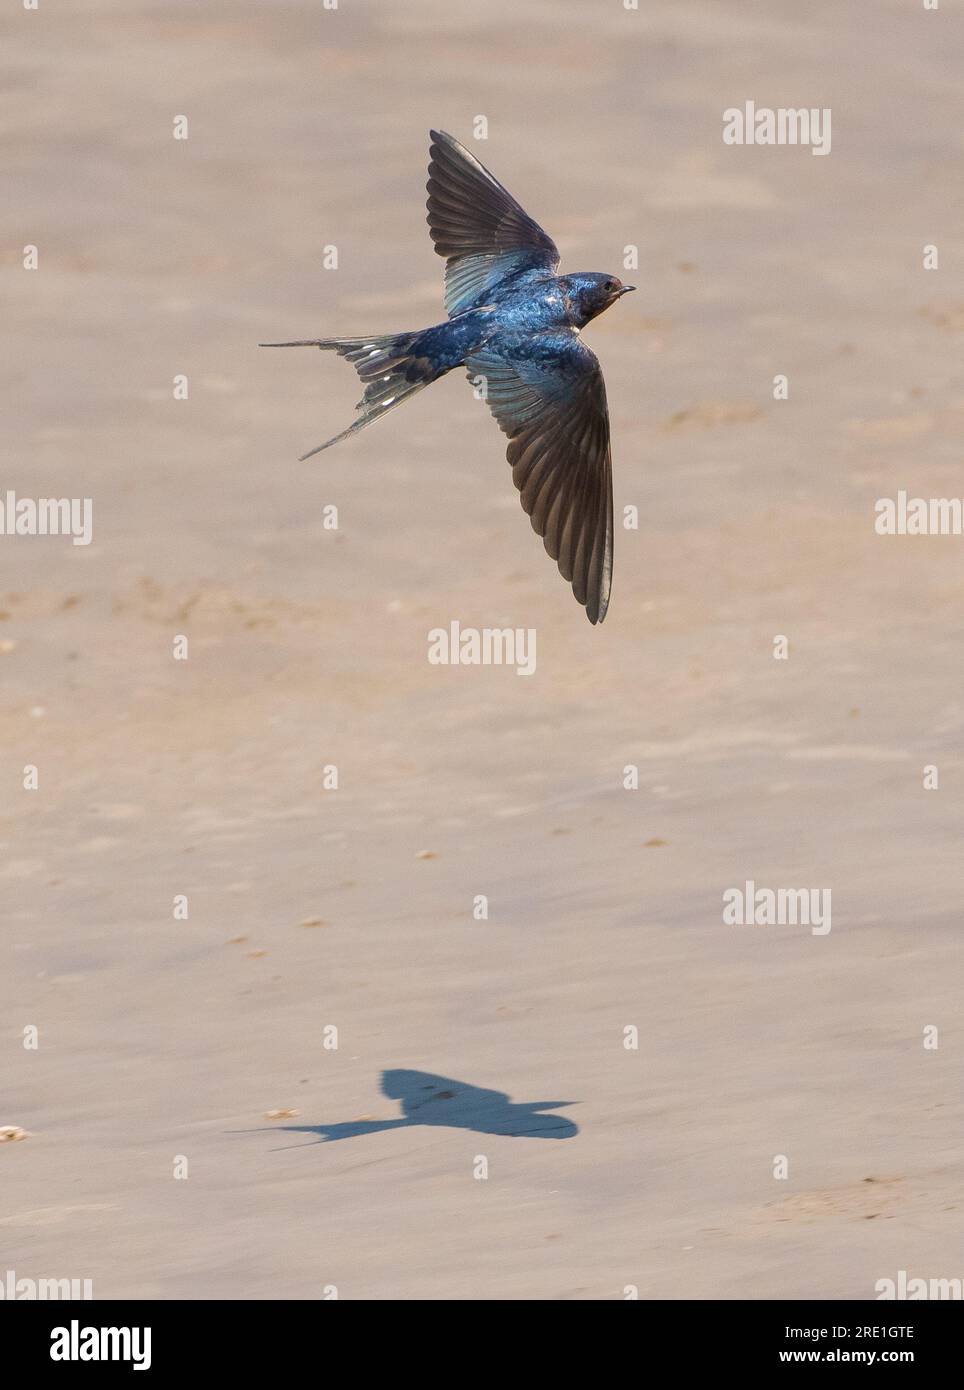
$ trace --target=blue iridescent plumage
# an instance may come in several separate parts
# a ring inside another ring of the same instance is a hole
[[[591,272],[557,276],[559,253],[548,235],[469,151],[447,133],[432,131],[428,186],[428,223],[436,251],[446,260],[446,322],[423,330],[378,336],[300,341],[265,346],[314,346],[339,353],[352,363],[365,387],[353,425],[302,457],[307,458],[360,430],[453,368],[463,364],[508,439],[507,455],[524,509],[592,623],[601,622],[607,611],[612,578],[613,516],[610,440],[605,388],[598,360],[579,338],[581,328],[631,289],[613,276]]]

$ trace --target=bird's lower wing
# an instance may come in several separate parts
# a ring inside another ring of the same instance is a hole
[[[465,362],[471,382],[481,391],[508,440],[507,455],[523,507],[562,574],[594,624],[604,619],[610,599],[613,556],[613,503],[609,421],[604,381],[598,359],[571,331],[562,331],[537,338],[504,338],[473,355]]]
[[[452,316],[484,302],[494,290],[525,271],[540,270],[552,274],[559,264],[559,253],[553,241],[482,164],[454,138],[444,132],[432,131],[428,185],[428,221],[436,252],[446,259],[446,311]]]

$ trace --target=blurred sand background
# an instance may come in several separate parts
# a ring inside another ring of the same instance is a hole
[[[870,1298],[882,1276],[961,1276],[963,541],[874,536],[878,496],[963,494],[961,13],[889,0],[647,0],[633,13],[616,0],[345,0],[331,13],[314,1],[43,4],[3,18],[5,421],[0,485],[24,496],[92,496],[95,542],[0,537],[3,1122],[31,1133],[0,1148],[0,1266],[30,1277],[93,1277],[95,1297],[291,1297],[564,1299],[639,1297]],[[617,508],[639,506],[639,532],[617,531],[613,604],[604,627],[591,628],[520,511],[498,431],[458,371],[355,440],[305,465],[296,457],[349,423],[359,389],[346,363],[313,352],[259,352],[258,340],[414,328],[440,320],[442,273],[423,220],[428,128],[439,125],[470,144],[476,114],[490,121],[479,155],[560,244],[564,268],[621,272],[624,245],[639,244],[638,292],[586,331],[609,384]],[[402,1112],[378,1087],[382,1068],[422,1070],[529,1102],[570,1100],[571,1137],[493,1135],[439,1124],[364,1130]],[[428,666],[426,632],[451,622],[538,629],[538,672]],[[750,99],[760,106],[832,107],[833,153],[723,145],[722,110]],[[834,929],[723,927],[721,893],[750,877],[762,886],[831,887]],[[331,1143],[306,1130],[359,1120],[360,1132]],[[790,376],[790,400],[772,400],[775,373]],[[39,766],[39,791],[20,790],[26,763]],[[922,246],[934,242],[942,269],[922,270]],[[772,660],[775,634],[790,637],[790,661]],[[489,895],[489,921],[472,920],[474,895]],[[39,246],[39,271],[21,269],[25,244]],[[924,765],[939,766],[940,790],[922,789]],[[190,660],[171,659],[177,633],[189,636]],[[622,789],[627,763],[639,764],[640,790]],[[172,399],[175,374],[189,376],[189,401]],[[189,895],[190,921],[172,920],[178,893]]]

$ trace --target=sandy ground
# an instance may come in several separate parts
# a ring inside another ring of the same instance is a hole
[[[96,1297],[431,1298],[705,1298],[870,1298],[884,1276],[961,1276],[961,964],[964,539],[876,537],[873,505],[880,496],[963,494],[961,16],[892,0],[645,0],[639,11],[579,0],[343,0],[335,13],[312,3],[90,1],[6,15],[2,157],[14,183],[2,206],[6,358],[2,489],[94,499],[94,542],[0,537],[3,1123],[30,1133],[0,1148],[0,1266],[23,1276],[92,1277]],[[428,127],[443,126],[470,144],[475,115],[490,122],[480,155],[559,241],[565,267],[621,271],[624,245],[640,246],[639,292],[586,331],[609,384],[618,508],[639,507],[639,531],[618,531],[613,607],[603,628],[589,626],[518,508],[497,429],[457,372],[372,430],[307,465],[296,456],[349,423],[358,387],[345,363],[313,353],[259,353],[259,339],[414,328],[441,318],[441,269],[423,222]],[[724,146],[721,112],[750,98],[759,105],[832,107],[833,152]],[[451,622],[537,629],[538,672],[429,666],[425,634]],[[722,925],[722,892],[745,882],[832,888],[832,931]],[[922,270],[924,244],[939,245],[940,271]],[[790,400],[772,400],[776,372],[789,375]],[[21,269],[25,244],[39,246],[39,270]],[[774,635],[789,636],[790,660],[773,660]]]

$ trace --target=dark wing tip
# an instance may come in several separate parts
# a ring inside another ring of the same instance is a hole
[[[591,624],[596,625],[600,624],[605,620],[609,604],[609,593],[591,595],[586,605],[586,611],[587,617]]]
[[[460,156],[472,159],[467,150],[455,137],[444,131],[432,129],[430,133],[430,163],[439,157],[443,158],[450,152],[458,158]]]
[[[590,582],[588,590],[583,598],[579,596],[574,582],[569,579],[576,600],[583,606],[589,622],[594,626],[602,623],[605,619],[608,609],[610,597],[610,588],[603,588],[600,581]]]

